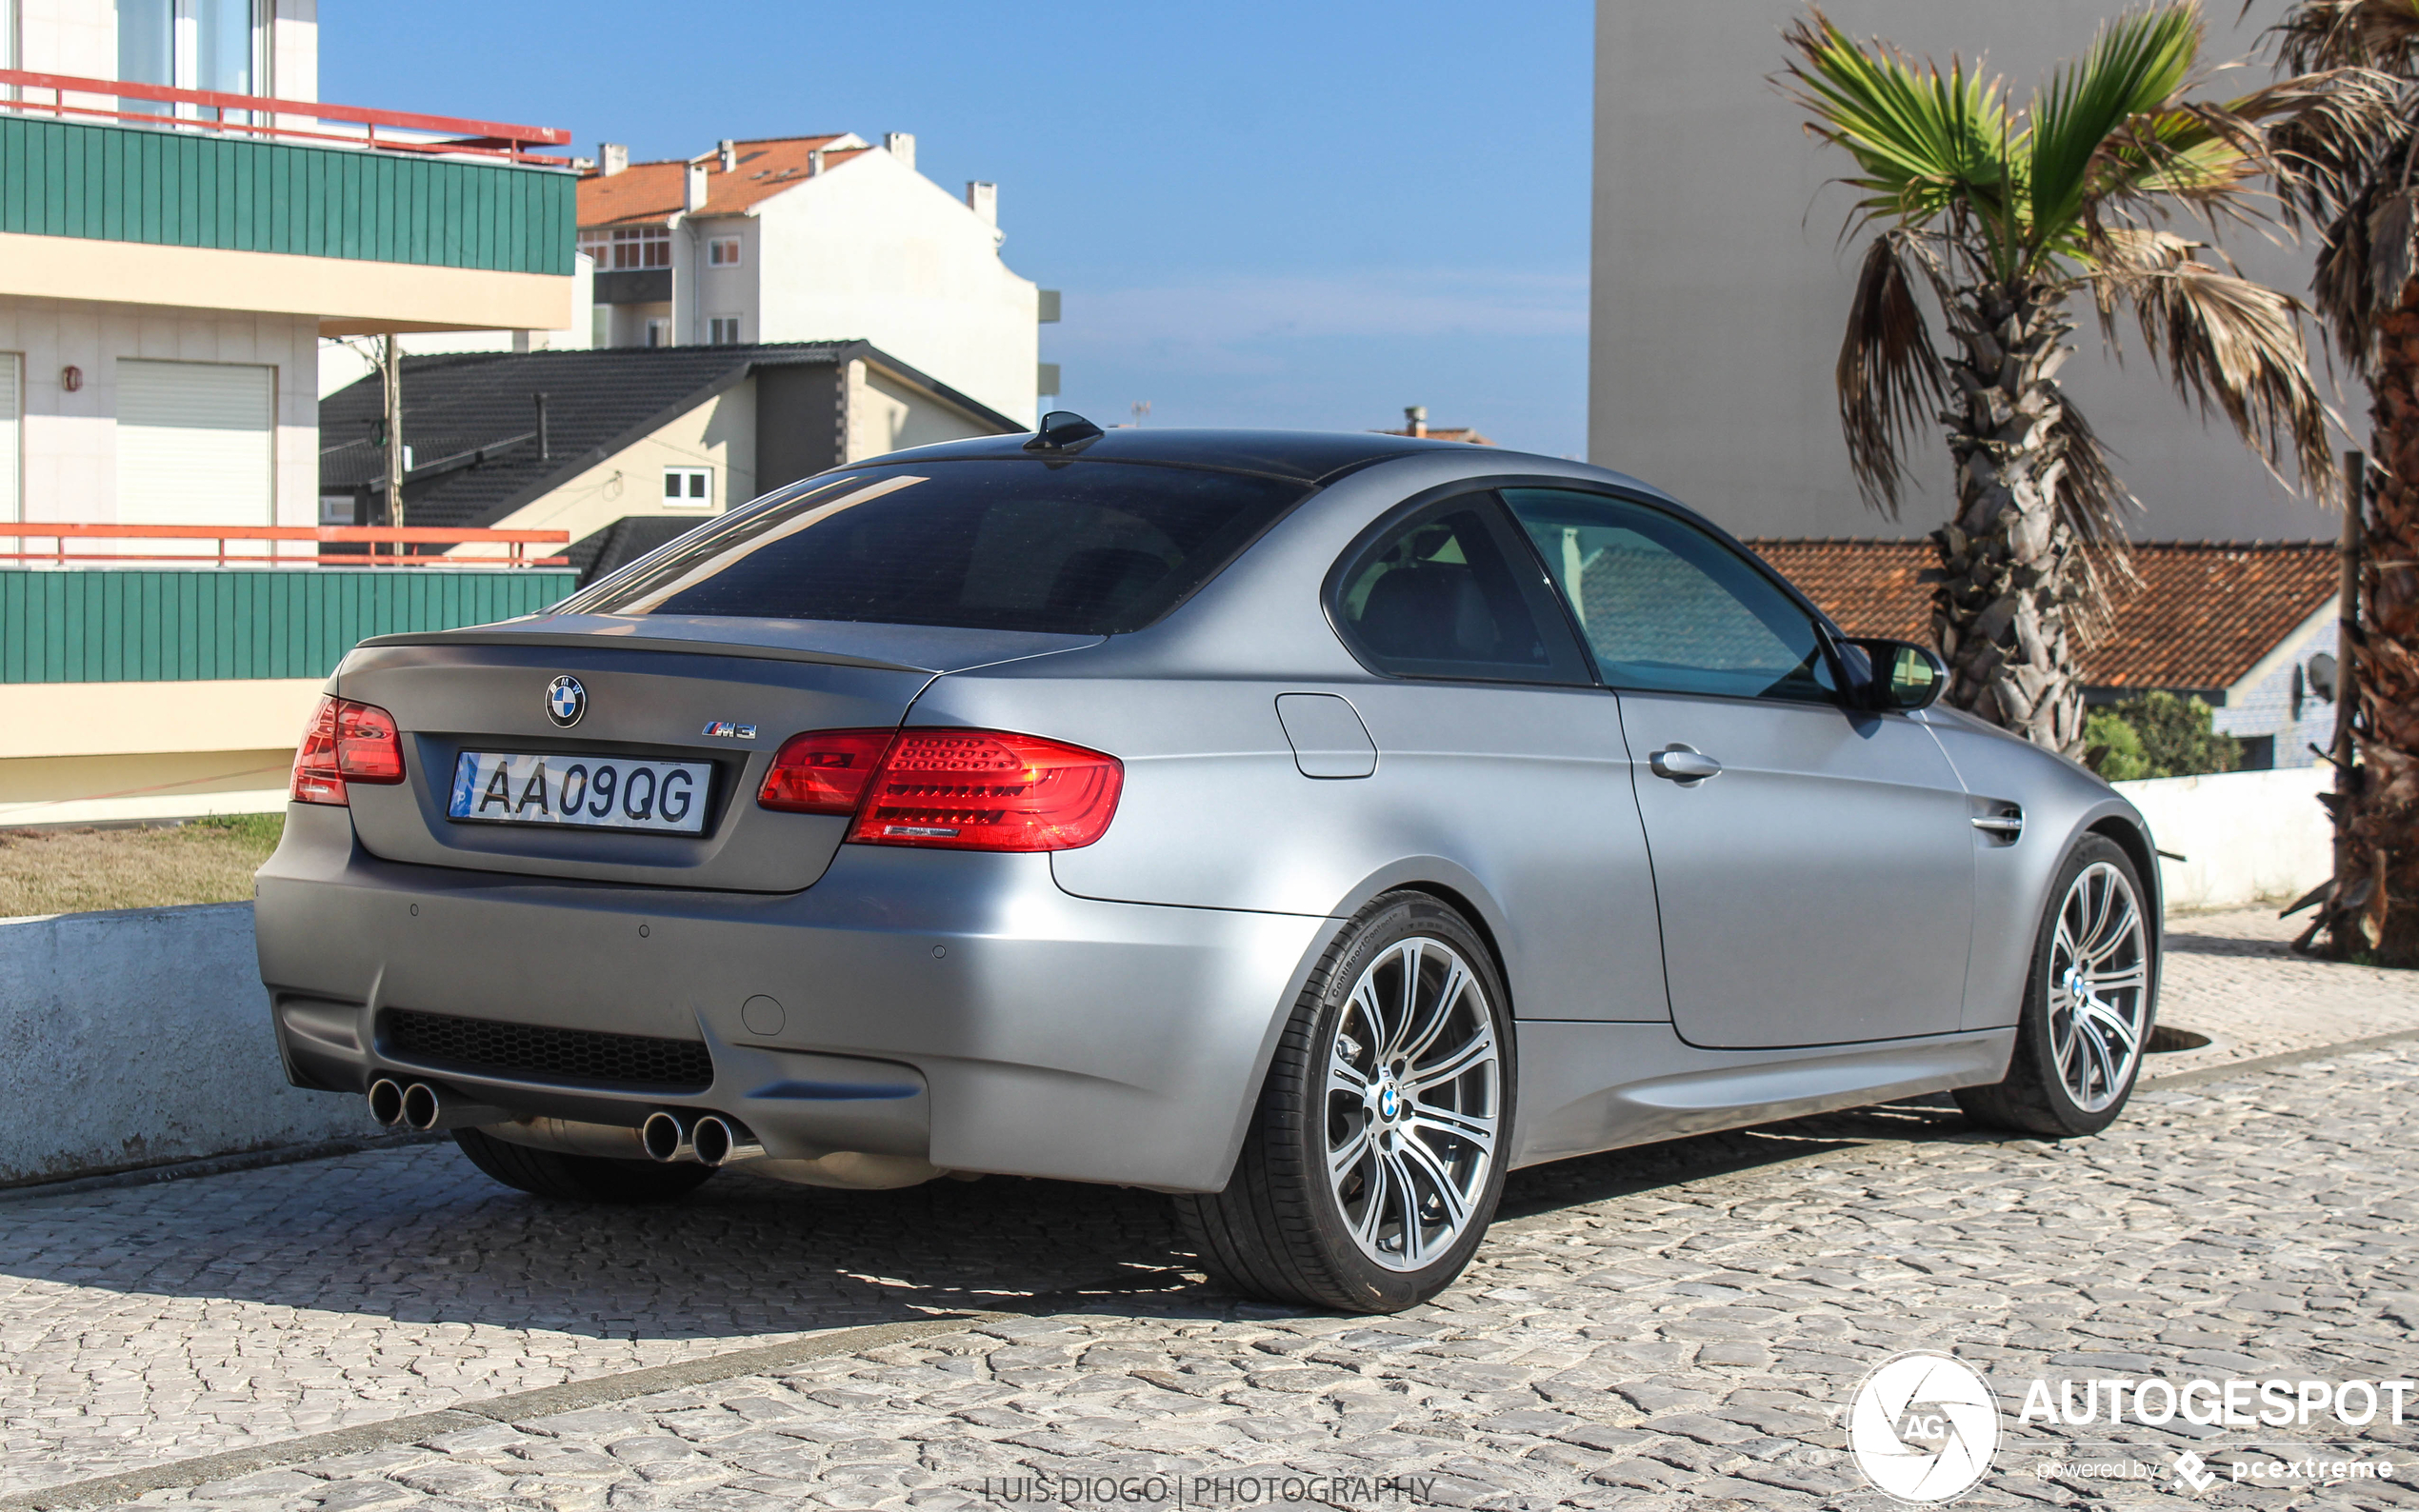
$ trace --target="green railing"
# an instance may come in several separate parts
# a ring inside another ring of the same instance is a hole
[[[576,180],[557,169],[237,139],[185,131],[0,115],[0,231],[175,246],[560,275],[573,271]]]
[[[0,567],[0,684],[324,678],[353,645],[370,636],[483,624],[536,611],[571,593],[577,579],[572,571],[473,569],[215,568],[54,570]]]

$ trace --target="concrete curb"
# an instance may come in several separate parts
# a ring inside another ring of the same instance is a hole
[[[2264,1071],[2349,1053],[2388,1046],[2419,1038],[2419,1029],[2406,1029],[2356,1040],[2193,1068],[2138,1081],[2137,1089],[2160,1090],[2183,1088],[2247,1073]]]
[[[925,1339],[1021,1316],[1003,1312],[966,1312],[939,1318],[839,1329],[781,1344],[746,1349],[494,1398],[445,1409],[229,1451],[0,1497],[0,1512],[74,1512],[130,1502],[149,1493],[234,1479],[289,1464],[417,1442],[442,1434],[546,1417],[690,1385],[784,1368],[817,1359]]]
[[[442,1142],[450,1137],[442,1133],[409,1132],[328,1141],[143,1166],[85,1177],[0,1187],[0,1204],[199,1177],[221,1175],[326,1159],[409,1144]]]

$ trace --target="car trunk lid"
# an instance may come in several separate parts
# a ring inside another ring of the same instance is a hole
[[[753,798],[782,741],[805,729],[896,727],[920,691],[939,673],[1096,646],[1101,637],[796,621],[556,615],[455,631],[383,637],[362,644],[338,669],[334,692],[389,710],[401,728],[407,776],[399,786],[353,785],[350,794],[355,833],[367,850],[386,860],[522,875],[666,886],[790,892],[810,886],[826,867],[849,826],[846,818],[762,810]],[[465,752],[705,765],[704,826],[697,834],[462,821],[448,815],[457,764]],[[567,675],[583,685],[585,706],[568,728],[549,716],[549,687]]]

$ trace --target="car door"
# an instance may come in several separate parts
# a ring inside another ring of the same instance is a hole
[[[1372,678],[1344,688],[1378,754],[1368,788],[1352,806],[1387,857],[1436,857],[1465,870],[1496,905],[1516,1014],[1523,1019],[1663,1021],[1669,1013],[1645,837],[1633,797],[1617,698],[1598,686],[1548,582],[1492,495],[1478,492],[1413,507],[1383,521],[1337,563],[1328,594],[1331,624]]]
[[[1684,1039],[1706,1047],[1748,1048],[1840,1044],[1950,1032],[1959,1026],[1971,926],[1973,866],[1969,806],[1952,766],[1917,717],[1854,708],[1842,695],[1828,642],[1811,616],[1747,557],[1681,515],[1634,500],[1572,490],[1511,488],[1503,495],[1560,587],[1621,707],[1652,865],[1672,1019]]]

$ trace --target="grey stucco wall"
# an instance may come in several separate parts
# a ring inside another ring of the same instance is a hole
[[[1853,169],[1847,156],[1804,135],[1801,112],[1768,81],[1783,65],[1782,29],[1806,10],[1801,0],[1731,0],[1674,7],[1598,0],[1589,457],[1663,486],[1740,535],[1825,536],[1923,535],[1950,509],[1945,443],[1935,439],[1915,451],[1923,485],[1895,525],[1865,507],[1854,489],[1838,427],[1833,372],[1862,243],[1838,244],[1852,194],[1828,183]],[[2080,307],[2079,354],[2064,373],[2071,394],[2119,457],[2119,473],[2147,506],[2131,528],[2137,539],[2312,539],[2335,534],[2328,514],[2274,484],[2226,429],[2211,429],[2170,390],[2129,328],[2126,368],[2107,362],[2087,303]],[[2101,21],[2124,9],[2116,0],[1829,0],[1825,12],[1854,37],[1883,36],[1922,56],[1986,56],[2021,102],[2055,61],[2084,52]],[[2237,229],[2225,242],[2250,275],[2298,294],[2309,286],[2310,254]],[[2284,0],[2254,0],[2245,21],[2233,3],[2208,6],[2210,60],[2239,59],[2285,8]],[[2267,77],[2263,70],[2220,74],[2209,92],[2239,93]]]
[[[380,1133],[359,1100],[289,1087],[276,1052],[254,952],[251,905],[239,904],[0,921],[0,1186],[175,1161]]]

